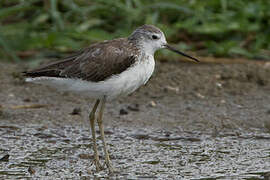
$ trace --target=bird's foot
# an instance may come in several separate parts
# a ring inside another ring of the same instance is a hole
[[[109,171],[109,174],[114,174],[114,173],[118,172],[112,165],[111,161],[110,160],[106,160],[105,163]]]
[[[100,164],[99,160],[94,159],[94,163],[96,168],[96,172],[98,172],[104,169],[104,167]]]
[[[110,166],[108,167],[109,171],[109,174],[113,174],[117,172],[112,166]]]

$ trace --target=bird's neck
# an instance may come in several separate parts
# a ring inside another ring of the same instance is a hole
[[[147,43],[146,42],[142,40],[140,41],[141,40],[137,40],[135,41],[131,41],[131,43],[135,46],[142,52],[145,54],[154,56],[154,54],[157,49],[154,48],[151,44]]]
[[[145,54],[152,55],[153,57],[156,50],[151,44],[142,42],[140,45],[140,46],[143,52],[144,50]]]

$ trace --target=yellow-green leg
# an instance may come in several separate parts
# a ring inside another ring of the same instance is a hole
[[[100,102],[100,100],[97,100],[95,103],[95,104],[92,110],[89,115],[90,124],[91,128],[93,142],[94,158],[94,163],[96,167],[96,171],[100,171],[102,168],[102,167],[99,161],[99,157],[97,149],[96,139],[95,130],[95,113]]]
[[[102,120],[103,114],[104,109],[106,101],[105,96],[101,101],[101,105],[97,121],[99,126],[99,128],[101,135],[103,146],[105,157],[105,162],[110,173],[113,173],[114,171],[114,169],[111,163],[109,155],[107,148],[107,145],[105,141],[104,129]]]

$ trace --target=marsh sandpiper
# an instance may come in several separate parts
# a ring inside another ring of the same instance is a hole
[[[94,44],[70,56],[42,67],[29,71],[23,73],[27,77],[26,81],[48,85],[64,91],[70,91],[85,95],[97,99],[89,115],[91,129],[93,142],[94,160],[97,172],[102,169],[99,158],[96,141],[95,126],[95,114],[100,103],[100,109],[98,114],[97,121],[101,135],[105,157],[105,163],[111,174],[114,170],[111,163],[105,140],[103,123],[102,118],[106,101],[109,101],[115,99],[120,96],[128,95],[147,82],[153,73],[155,64],[154,53],[159,49],[165,48],[175,52],[191,59],[198,61],[197,59],[181,52],[168,44],[163,32],[158,28],[152,25],[144,25],[139,27],[128,37],[105,41]]]

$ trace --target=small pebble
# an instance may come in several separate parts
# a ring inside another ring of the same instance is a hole
[[[140,109],[139,108],[139,104],[133,104],[135,105],[131,105],[126,108],[130,110],[133,111],[139,111]]]
[[[31,102],[31,99],[30,98],[26,98],[22,100],[25,102]]]
[[[7,154],[3,156],[0,160],[1,161],[8,162],[9,160],[10,155]]]
[[[36,133],[33,135],[39,138],[43,138],[45,139],[49,138],[53,138],[54,136],[50,134],[42,133]]]
[[[178,93],[179,91],[179,87],[166,86],[164,89],[165,92],[171,92]]]
[[[220,103],[225,104],[226,102],[224,99],[220,101]]]
[[[151,137],[147,134],[134,134],[130,136],[136,139],[142,140],[143,139],[148,139]]]
[[[31,175],[34,174],[36,173],[34,172],[36,172],[34,168],[30,166],[28,169],[28,171]]]
[[[152,107],[156,107],[157,104],[153,101],[150,101],[149,106]]]
[[[222,84],[220,83],[216,83],[216,86],[220,88],[222,88]]]
[[[80,159],[92,159],[94,157],[92,155],[88,154],[80,154],[78,155]]]
[[[120,109],[120,110],[119,114],[122,115],[127,115],[128,113],[128,111],[124,109]]]
[[[72,112],[69,114],[74,115],[80,115],[81,111],[81,108],[74,108]]]
[[[193,108],[189,106],[187,107],[186,108],[187,111],[191,111],[192,109]]]
[[[104,130],[104,134],[109,135],[114,134],[114,132],[110,130]],[[100,134],[100,131],[99,130],[95,131]]]
[[[164,134],[164,136],[169,137],[171,137],[169,136],[173,133],[166,131]]]
[[[202,95],[203,94],[198,93],[194,94],[199,98],[204,99],[206,97]]]

